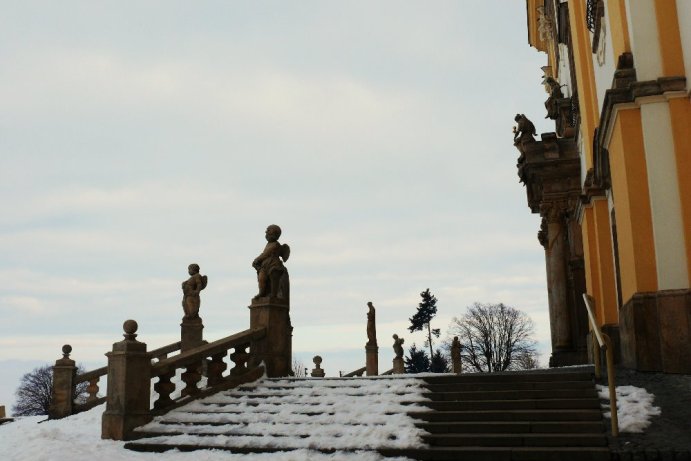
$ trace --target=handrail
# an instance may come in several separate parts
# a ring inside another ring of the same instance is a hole
[[[365,373],[366,369],[366,367],[361,367],[363,368],[358,369],[344,375],[341,376],[344,377],[356,377],[356,376],[360,377]]]
[[[225,351],[229,348],[254,340],[263,338],[266,334],[266,328],[260,328],[249,329],[184,352],[173,357],[162,360],[152,365],[151,370],[151,375],[156,376],[170,368],[195,362],[199,360]]]
[[[161,347],[148,352],[152,359],[156,359],[161,360],[167,358],[167,354],[181,350],[181,341],[177,341],[179,342],[172,343],[166,346]]]
[[[601,370],[600,355],[599,351],[595,351],[595,341],[597,341],[600,350],[604,350],[606,354],[607,376],[610,400],[611,420],[612,437],[617,437],[619,433],[616,394],[613,349],[611,340],[609,336],[601,331],[593,312],[594,299],[586,293],[583,293],[583,297],[587,311],[590,325],[595,337],[593,344],[594,350],[595,374],[597,379],[601,379]]]
[[[394,369],[392,368],[386,371],[381,374],[382,376],[387,375],[392,375],[394,373]]]

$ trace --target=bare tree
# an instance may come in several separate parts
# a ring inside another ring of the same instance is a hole
[[[458,336],[461,343],[461,356],[463,365],[479,372],[490,372],[534,368],[537,362],[534,335],[534,324],[528,315],[512,307],[501,304],[487,304],[473,303],[462,318],[454,318],[450,326],[450,331],[452,335]]]
[[[293,376],[297,378],[302,378],[308,376],[308,369],[303,362],[299,359],[293,357],[292,362],[292,368]]]
[[[20,381],[20,385],[15,392],[16,402],[12,409],[13,415],[20,416],[47,415],[52,402],[53,382],[53,371],[51,365],[45,365],[36,368],[30,372],[23,375]],[[84,382],[77,385],[73,397],[74,400],[83,402],[86,395],[86,390],[89,384],[88,382]],[[79,366],[78,373],[83,373],[83,369]]]

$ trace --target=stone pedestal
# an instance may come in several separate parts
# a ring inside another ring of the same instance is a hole
[[[73,348],[69,345],[64,345],[62,349],[63,357],[57,360],[53,369],[53,378],[52,401],[49,410],[49,418],[54,419],[64,418],[71,415],[73,411],[74,387],[74,381],[77,369],[75,361],[68,358]]]
[[[396,374],[403,374],[405,373],[404,362],[403,358],[394,358],[393,361],[393,373]]]
[[[366,376],[378,376],[378,345],[365,345],[366,353]]]
[[[691,374],[691,357],[688,346],[691,341],[691,290],[686,289],[668,290],[645,293],[636,293],[620,310],[620,346],[622,363],[625,367],[643,371]]]
[[[181,352],[183,352],[203,345],[203,323],[201,317],[193,318],[191,319],[183,318],[181,325]]]
[[[124,323],[125,337],[123,341],[113,344],[112,352],[107,353],[108,361],[108,377],[106,409],[102,417],[102,439],[127,440],[132,439],[132,429],[147,423],[153,418],[150,413],[151,359],[147,353],[147,345],[136,340],[137,325],[135,321],[129,320]]]
[[[292,369],[292,327],[289,314],[289,304],[283,299],[279,298],[262,297],[253,300],[250,306],[250,328],[266,328],[266,334],[262,339],[251,342],[252,366],[257,366],[263,361],[266,366],[267,377],[283,377],[291,375]]]

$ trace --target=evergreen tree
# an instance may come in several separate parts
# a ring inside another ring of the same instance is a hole
[[[438,347],[431,359],[431,364],[430,371],[434,373],[447,373],[451,372],[451,368],[448,361],[447,357],[442,354],[441,350]]]
[[[440,329],[432,329],[430,324],[437,312],[436,304],[437,300],[436,297],[431,294],[429,288],[420,294],[422,300],[419,304],[417,312],[409,320],[412,324],[408,328],[411,333],[417,331],[422,331],[426,328],[428,335],[428,339],[424,342],[429,348],[430,352],[429,357],[434,355],[433,351],[432,336],[438,338],[440,335]]]
[[[425,350],[421,349],[419,351],[414,343],[409,349],[409,355],[403,359],[406,373],[415,373],[430,372],[430,359]]]

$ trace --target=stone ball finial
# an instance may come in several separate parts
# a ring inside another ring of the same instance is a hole
[[[319,367],[322,362],[322,357],[318,355],[314,357],[313,356],[313,361],[316,367],[319,368]]]
[[[134,340],[137,335],[135,334],[138,329],[138,325],[136,321],[131,319],[127,319],[123,324],[123,329],[125,333],[123,336],[128,340]]]
[[[68,344],[66,344],[62,346],[63,359],[64,358],[69,358],[69,356],[72,351],[72,346]]]

